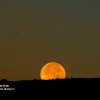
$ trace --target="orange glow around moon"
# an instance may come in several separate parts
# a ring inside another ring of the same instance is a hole
[[[45,64],[41,70],[40,75],[41,79],[44,80],[57,79],[64,79],[66,77],[66,73],[64,68],[61,64],[54,62],[49,62],[51,63],[47,63],[46,66]]]

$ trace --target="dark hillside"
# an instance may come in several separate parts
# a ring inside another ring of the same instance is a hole
[[[96,80],[97,81],[99,82],[100,78],[69,78],[71,79],[65,78],[67,79],[63,79],[49,80],[39,80],[35,79],[31,80],[25,80],[13,81],[9,81],[5,79],[2,79],[0,82],[0,90],[3,90],[16,91],[14,90],[18,91],[16,90],[27,91],[35,91],[40,90],[39,92],[43,90],[47,90],[45,91],[51,90],[55,91],[60,89],[64,90],[68,89],[66,90],[70,90],[72,88],[84,88],[82,87],[86,85],[90,86],[95,83],[92,82],[96,82],[97,84]]]

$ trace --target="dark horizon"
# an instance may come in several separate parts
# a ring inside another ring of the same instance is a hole
[[[29,79],[23,80],[24,79],[20,80],[13,80],[1,79],[0,82],[6,83],[7,82],[25,82],[38,81],[55,81],[60,80],[58,81],[67,80],[78,80],[76,79],[80,80],[84,80],[85,78],[85,80],[96,79],[100,79],[99,77],[88,78],[82,77],[77,78],[73,77],[71,78],[70,78],[58,79],[60,78],[54,79],[45,80],[41,79],[33,79],[27,80]]]

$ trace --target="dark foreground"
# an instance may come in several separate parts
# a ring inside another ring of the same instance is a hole
[[[63,90],[66,89],[64,90],[68,89],[66,90],[70,89],[69,90],[72,88],[77,88],[75,89],[82,87],[84,87],[86,85],[91,86],[91,84],[93,84],[97,85],[97,83],[99,83],[100,85],[99,81],[100,83],[100,78],[71,78],[69,79],[65,78],[67,79],[63,79],[49,80],[37,80],[35,79],[31,80],[27,80],[13,81],[9,81],[5,79],[0,80],[0,91],[18,91],[16,90],[25,91],[35,91],[40,90],[37,92],[42,92],[44,90],[48,91],[49,90],[53,90],[53,91],[61,89]],[[97,80],[98,82],[96,82]]]

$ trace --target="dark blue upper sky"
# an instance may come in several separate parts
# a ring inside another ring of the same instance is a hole
[[[83,13],[91,14],[98,15],[100,16],[100,0],[16,0],[12,1],[14,0],[11,0],[7,1],[7,3],[9,7],[9,3],[13,2],[14,3],[19,3],[19,5],[25,3],[25,2],[29,4],[30,4],[30,3],[34,5],[47,6],[55,6],[60,8],[61,9],[77,10]],[[1,2],[0,6],[4,6],[5,5],[1,3],[4,2],[6,5],[5,1],[1,0],[0,2]]]
[[[30,2],[43,6],[43,5],[50,6],[56,6],[61,8],[62,9],[78,10],[83,13],[91,14],[95,14],[100,16],[100,0],[29,0]]]

